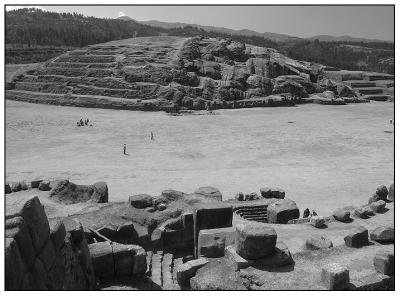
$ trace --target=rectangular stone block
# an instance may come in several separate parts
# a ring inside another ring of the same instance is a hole
[[[135,275],[143,275],[146,273],[147,269],[147,256],[146,252],[143,248],[139,246],[133,245],[135,255],[134,253],[133,258],[133,265],[132,274]]]
[[[115,276],[131,275],[132,274],[133,262],[133,258],[134,252],[130,245],[125,245],[117,243],[112,243],[111,245],[114,258],[114,268]]]
[[[205,204],[195,209],[193,217],[194,217],[194,247],[195,245],[194,255],[197,256],[197,252],[198,234],[200,230],[205,229],[221,228],[228,227],[232,227],[232,219],[233,211],[232,206],[228,205],[209,203],[211,204]]]
[[[395,266],[394,253],[393,251],[385,250],[381,250],[376,253],[376,254],[374,258],[374,262],[375,270],[380,273],[386,275],[393,275],[395,270]]]
[[[236,271],[237,271],[241,269],[246,268],[251,265],[252,261],[247,260],[242,257],[236,253],[235,247],[232,245],[225,247],[225,256],[233,265]]]
[[[200,230],[198,240],[198,257],[203,256],[213,258],[219,257],[223,257],[226,246],[234,244],[235,240],[235,229],[232,227],[225,227],[227,228],[206,229]]]
[[[176,277],[177,281],[180,286],[188,286],[189,284],[190,278],[194,276],[197,270],[202,267],[209,262],[207,259],[203,258],[199,258],[199,259],[189,261],[181,265],[177,268],[177,273]]]
[[[89,250],[93,266],[94,271],[96,275],[101,278],[104,277],[109,277],[114,275],[114,261],[112,248],[110,242],[99,242],[89,245]]]
[[[338,264],[333,263],[326,266],[322,269],[321,279],[324,286],[330,290],[343,290],[347,288],[349,283],[349,270],[345,267]]]
[[[356,229],[351,233],[344,238],[344,239],[346,246],[351,247],[357,248],[368,245],[369,243],[369,239],[368,230],[364,227],[361,226]]]

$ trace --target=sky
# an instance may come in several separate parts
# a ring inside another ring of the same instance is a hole
[[[126,15],[138,21],[153,20],[168,22],[178,22],[223,27],[234,29],[248,29],[260,32],[269,32],[301,37],[309,37],[317,35],[329,35],[336,36],[349,35],[354,37],[394,41],[394,6],[40,6],[46,10],[60,12],[75,12],[90,16],[105,18],[114,18],[120,15]]]

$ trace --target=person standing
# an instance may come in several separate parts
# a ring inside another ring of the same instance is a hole
[[[126,155],[126,144],[124,144],[123,150],[123,154]]]
[[[154,136],[152,130],[151,133],[151,140],[154,140]]]

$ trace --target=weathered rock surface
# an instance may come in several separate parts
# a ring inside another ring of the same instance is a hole
[[[238,224],[236,227],[236,231],[235,242],[236,252],[242,257],[246,259],[258,259],[270,255],[274,253],[277,238],[277,234],[273,228],[266,225],[256,223],[248,224]]]
[[[12,192],[12,190],[10,184],[6,183],[5,186],[5,194],[13,193]]]
[[[268,223],[286,224],[289,220],[296,219],[300,217],[300,213],[298,208],[295,202],[289,199],[284,199],[275,202],[269,205],[267,211],[268,219]]]
[[[359,248],[365,246],[369,244],[368,230],[364,227],[361,226],[356,229],[351,232],[351,233],[344,237],[344,239],[346,246],[350,247]]]
[[[134,195],[129,197],[129,201],[130,205],[136,208],[140,209],[150,207],[153,205],[153,197],[149,195],[145,194],[137,194],[139,195]]]
[[[224,256],[225,247],[229,245],[234,244],[235,238],[235,229],[232,227],[228,227],[226,228],[208,229],[200,230],[198,238],[198,257],[203,256],[211,258],[222,257]]]
[[[329,290],[343,290],[347,288],[350,280],[349,275],[349,271],[347,267],[334,263],[328,265],[323,267],[321,275],[322,284]]]
[[[65,204],[72,204],[81,202],[92,201],[98,203],[103,203],[108,202],[108,188],[106,182],[98,182],[93,185],[77,185],[73,183],[68,180],[61,180],[56,183],[51,190],[50,195],[51,198],[56,201]]]
[[[11,185],[11,189],[13,192],[17,192],[21,190],[21,186],[20,182],[13,182]]]
[[[281,199],[285,198],[285,192],[284,190],[279,188],[274,188],[264,187],[260,189],[261,195],[262,197],[267,198],[274,198]]]
[[[209,198],[216,199],[214,200],[222,201],[222,194],[217,188],[209,186],[205,187],[200,187],[193,193],[203,195]]]
[[[356,208],[354,211],[354,215],[360,218],[365,219],[374,214],[370,207],[364,206],[362,207]]]
[[[310,224],[315,227],[317,228],[321,228],[325,226],[325,219],[323,217],[319,216],[312,216],[310,219]]]
[[[389,243],[394,242],[395,236],[395,232],[393,227],[380,226],[371,231],[370,235],[370,239],[378,242],[385,243]]]
[[[197,270],[208,263],[209,262],[208,260],[204,258],[199,258],[201,259],[192,260],[185,263],[181,265],[177,268],[177,273],[176,278],[179,285],[185,287],[185,286],[189,286],[190,282],[190,278],[194,276]]]
[[[40,184],[43,180],[41,179],[33,179],[35,180],[31,180],[31,188],[38,188]]]
[[[344,222],[349,222],[350,220],[350,211],[347,211],[349,210],[339,208],[334,211],[333,216],[337,221]]]
[[[395,194],[394,183],[392,183],[389,188],[388,195],[387,199],[390,201],[394,201],[395,197]]]
[[[377,213],[381,213],[384,212],[384,211],[386,207],[386,202],[382,200],[378,200],[378,201],[371,203],[369,206],[373,212]]]
[[[385,250],[378,250],[375,255],[373,260],[374,266],[376,271],[385,275],[393,275],[395,271],[395,266],[394,253],[393,251]]]
[[[322,236],[316,236],[318,235],[310,237],[306,240],[306,244],[305,244],[307,249],[312,250],[327,249],[333,247],[333,245],[332,241]]]
[[[219,260],[210,262],[196,272],[196,275],[190,279],[190,288],[193,290],[232,290],[236,291],[241,290],[247,290],[245,286],[245,280],[240,277],[239,273],[235,272],[234,268],[229,265],[223,258]]]
[[[50,182],[46,180],[44,180],[40,182],[38,188],[39,190],[44,191],[49,191],[51,189],[50,186]]]
[[[96,276],[101,278],[104,277],[109,277],[114,275],[114,260],[112,247],[109,241],[100,242],[89,245],[89,250],[94,269]]]

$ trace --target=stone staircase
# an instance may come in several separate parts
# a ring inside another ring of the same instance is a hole
[[[385,93],[385,89],[391,86],[391,83],[386,81],[386,83],[380,83],[379,84],[380,80],[350,80],[343,82],[351,87],[361,95],[359,96],[366,100],[383,101],[388,101],[391,97],[390,95]],[[372,75],[372,79],[375,77]]]
[[[269,207],[266,205],[242,205],[244,206],[239,206],[234,208],[234,212],[242,218],[247,220],[265,223],[268,223],[267,208]]]
[[[158,286],[163,290],[180,290],[180,286],[178,284],[176,280],[176,271],[178,267],[183,264],[183,257],[176,257],[171,253],[164,253],[163,251],[159,251],[155,252],[149,251],[147,254],[147,269],[146,274],[153,283]]]

